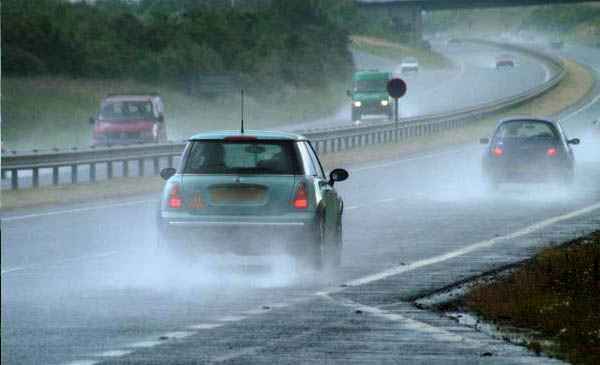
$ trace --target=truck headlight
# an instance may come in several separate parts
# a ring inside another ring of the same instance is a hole
[[[383,106],[387,106],[388,104],[388,100],[381,100],[381,105]]]
[[[358,108],[359,106],[360,108],[362,104],[361,101],[355,101],[354,104],[354,106]]]

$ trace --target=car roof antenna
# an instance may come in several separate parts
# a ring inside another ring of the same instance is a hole
[[[241,134],[244,134],[244,91],[245,90],[241,89]]]

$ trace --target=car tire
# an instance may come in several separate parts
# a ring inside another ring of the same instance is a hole
[[[327,226],[324,220],[321,218],[315,228],[315,235],[313,243],[309,248],[308,259],[310,265],[313,269],[320,270],[326,269],[329,270],[338,268],[341,263],[341,246],[342,242],[341,229],[341,223],[332,237],[330,232],[327,232]]]
[[[562,184],[565,186],[569,186],[573,183],[574,179],[574,173],[573,169],[567,169],[567,171],[563,174],[562,179]]]

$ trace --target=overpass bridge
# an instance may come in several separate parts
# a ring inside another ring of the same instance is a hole
[[[379,17],[395,18],[399,19],[405,24],[410,25],[411,32],[410,41],[413,44],[419,44],[422,38],[422,10],[441,10],[466,9],[520,6],[583,3],[591,1],[579,0],[355,0],[356,6],[364,8],[377,13]]]

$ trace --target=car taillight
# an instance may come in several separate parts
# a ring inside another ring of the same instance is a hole
[[[309,203],[308,200],[308,192],[306,186],[306,184],[302,182],[302,183],[298,184],[298,186],[295,193],[293,201],[293,206],[296,208],[307,208]]]
[[[182,206],[182,202],[181,197],[180,188],[178,183],[172,183],[170,189],[169,193],[168,200],[169,207],[174,208],[179,208]]]
[[[492,153],[497,156],[501,156],[503,154],[503,150],[502,147],[497,146],[492,149]]]
[[[556,148],[552,147],[551,147],[549,148],[548,148],[546,152],[548,156],[554,156],[558,154],[558,150]]]

